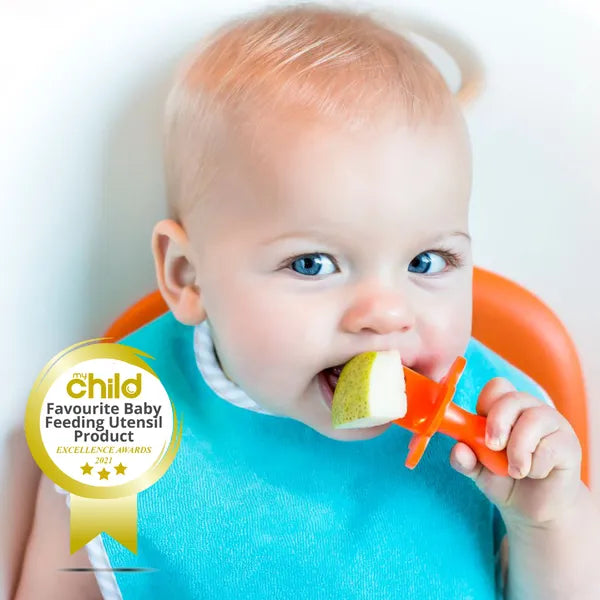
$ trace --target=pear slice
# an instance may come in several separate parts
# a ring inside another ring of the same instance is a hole
[[[407,403],[404,374],[400,353],[395,350],[365,352],[354,357],[342,368],[334,393],[332,404],[332,426],[336,429],[361,428],[376,426],[390,422],[405,415],[407,411]]]

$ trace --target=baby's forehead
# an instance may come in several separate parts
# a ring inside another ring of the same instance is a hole
[[[255,239],[282,236],[296,232],[315,233],[312,239],[339,241],[347,247],[362,238],[376,244],[378,237],[386,236],[413,243],[416,238],[431,237],[439,232],[465,228],[470,190],[470,169],[465,141],[455,123],[424,124],[420,127],[393,126],[385,120],[364,131],[349,132],[319,124],[303,128],[288,120],[279,124],[273,119],[269,126],[257,127],[255,139],[237,140],[236,148],[221,165],[222,171],[214,190],[217,197],[212,203],[221,230]]]
[[[258,181],[276,186],[274,192],[286,190],[300,200],[306,192],[324,186],[333,186],[341,192],[362,186],[376,187],[380,178],[389,179],[391,183],[412,185],[417,180],[433,181],[432,170],[450,180],[470,174],[470,144],[462,116],[454,114],[435,121],[409,124],[390,116],[381,118],[360,129],[348,130],[323,122],[298,122],[288,119],[263,121],[260,127],[255,127],[252,134],[239,141],[238,151],[230,154],[231,159],[244,163],[246,175]]]

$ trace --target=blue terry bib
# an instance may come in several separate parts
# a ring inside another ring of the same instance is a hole
[[[411,434],[396,425],[374,439],[347,443],[329,439],[299,422],[239,408],[218,397],[202,379],[193,353],[193,327],[182,325],[168,312],[122,340],[156,358],[149,363],[162,381],[184,422],[180,449],[168,472],[154,485],[138,495],[138,554],[133,554],[104,533],[102,538],[111,567],[153,567],[153,572],[116,572],[116,579],[124,600],[173,597],[179,600],[366,600],[494,600],[498,598],[495,557],[503,529],[498,513],[471,480],[454,471],[448,463],[454,440],[435,434],[415,470],[403,466]],[[466,351],[467,364],[453,401],[474,413],[478,394],[488,380],[496,376],[506,377],[518,388],[544,400],[544,393],[533,381],[474,339]]]

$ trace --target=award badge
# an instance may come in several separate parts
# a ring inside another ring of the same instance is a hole
[[[82,341],[61,351],[47,363],[35,381],[28,400],[25,417],[25,433],[32,456],[47,477],[70,494],[70,552],[73,553],[103,531],[134,553],[137,553],[137,494],[152,485],[163,476],[175,458],[181,438],[182,422],[176,415],[175,408],[157,375],[142,357],[153,358],[138,349],[121,344],[101,342],[104,338]]]

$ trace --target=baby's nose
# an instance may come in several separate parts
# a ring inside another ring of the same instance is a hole
[[[389,334],[395,332],[407,332],[415,326],[415,314],[409,303],[405,293],[387,289],[371,288],[370,290],[360,295],[345,312],[342,319],[342,326],[345,331],[353,333],[364,331],[369,331],[381,334]]]

